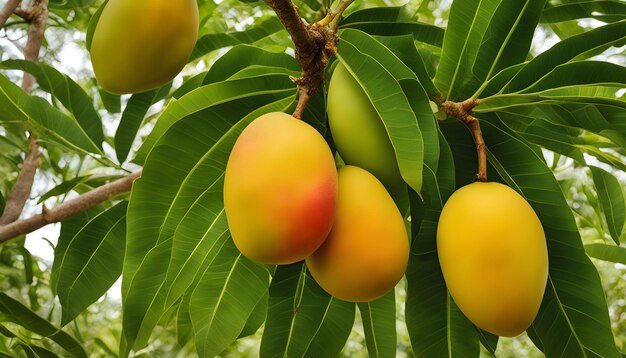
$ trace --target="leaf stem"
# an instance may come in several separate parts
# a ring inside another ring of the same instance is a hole
[[[329,25],[330,29],[335,32],[337,31],[343,12],[355,1],[353,0],[341,0],[337,6],[333,12],[332,10],[332,19]]]

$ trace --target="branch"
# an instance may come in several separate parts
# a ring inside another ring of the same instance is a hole
[[[330,58],[336,51],[338,39],[335,31],[328,27],[328,21],[311,24],[306,24],[299,15],[297,9],[291,0],[266,0],[267,4],[274,10],[283,25],[290,35],[295,46],[295,56],[302,69],[301,77],[292,79],[298,87],[299,95],[298,104],[293,116],[301,119],[302,112],[308,103],[309,99],[317,92],[324,82],[324,72]]]
[[[479,121],[472,114],[472,109],[480,103],[479,100],[469,99],[463,102],[456,102],[446,101],[441,104],[440,107],[443,112],[450,116],[456,117],[465,123],[470,129],[476,146],[478,161],[478,168],[477,181],[483,182],[487,182],[487,162],[486,147]]]
[[[36,137],[32,132],[29,137],[29,148],[16,182],[8,196],[6,204],[0,220],[0,225],[6,225],[18,219],[22,212],[31,192],[36,172],[40,164],[39,155],[39,148]],[[39,0],[28,11],[30,24],[28,30],[28,37],[26,45],[23,51],[25,60],[37,62],[39,58],[39,53],[42,43],[45,26],[48,16],[48,0]],[[35,81],[34,77],[26,72],[24,72],[22,87],[25,92],[31,94]]]
[[[46,22],[48,18],[48,0],[37,0],[27,12],[30,23],[28,30],[28,39],[25,48],[23,49],[24,59],[28,61],[38,62],[40,49],[42,44],[45,27]],[[27,93],[31,94],[35,81],[35,79],[30,73],[24,72],[22,87]]]
[[[0,219],[0,226],[8,224],[18,219],[23,210],[32,188],[35,174],[40,163],[37,140],[35,136],[32,133],[29,138],[29,148],[16,182],[11,191],[7,199],[3,213]]]
[[[5,24],[8,19],[11,15],[17,8],[20,3],[20,0],[8,0],[7,2],[0,11],[0,28],[4,27]]]
[[[120,194],[128,192],[132,189],[132,185],[134,181],[141,176],[141,170],[110,183],[97,188],[78,197],[63,203],[52,209],[43,209],[42,213],[28,219],[19,220],[5,226],[0,226],[0,243],[7,241],[18,236],[32,232],[51,223],[56,223],[62,221],[91,208]]]

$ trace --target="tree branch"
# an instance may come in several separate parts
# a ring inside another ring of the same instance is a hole
[[[291,79],[297,84],[299,95],[298,104],[293,116],[301,119],[302,112],[310,99],[319,89],[324,82],[324,72],[330,58],[336,51],[338,38],[335,32],[328,27],[328,21],[323,21],[319,23],[309,24],[305,23],[299,15],[296,7],[291,0],[266,0],[267,4],[274,10],[283,25],[290,35],[295,46],[295,56],[302,69],[302,77]]]
[[[45,27],[46,22],[48,18],[48,0],[37,0],[27,12],[30,23],[28,30],[28,39],[25,47],[23,50],[25,60],[34,62],[38,62],[40,49],[42,44]],[[35,83],[35,79],[31,74],[24,72],[22,87],[26,92],[30,94]]]
[[[40,164],[39,153],[39,148],[36,136],[32,133],[29,134],[29,148],[17,179],[9,195],[3,212],[0,218],[0,225],[6,225],[18,219],[23,210],[31,192],[36,172]],[[39,0],[26,12],[29,16],[29,20],[28,37],[26,45],[23,51],[25,60],[35,62],[39,60],[39,52],[42,44],[45,27],[48,16],[48,0]],[[31,94],[35,81],[34,77],[26,72],[24,72],[22,84],[22,88],[26,93]]]
[[[35,174],[40,163],[37,140],[35,136],[32,133],[29,138],[29,148],[16,182],[11,191],[7,199],[3,213],[0,219],[0,226],[8,224],[17,220],[22,212],[31,191]]]
[[[11,15],[17,8],[20,3],[20,0],[8,0],[7,2],[0,11],[0,28],[5,27],[3,26],[7,23],[6,22]]]
[[[43,209],[42,213],[30,218],[16,221],[5,226],[0,226],[0,243],[11,239],[34,231],[42,227],[52,223],[60,222],[110,199],[120,194],[128,192],[132,189],[132,185],[134,181],[141,176],[141,170],[110,183],[97,188],[78,197],[60,204],[55,209]]]
[[[478,100],[473,99],[469,99],[463,102],[457,102],[445,101],[440,106],[441,110],[448,115],[459,119],[467,125],[470,129],[476,146],[478,161],[478,168],[477,181],[483,182],[487,182],[487,162],[486,147],[480,125],[479,120],[472,115],[472,109],[480,103]]]

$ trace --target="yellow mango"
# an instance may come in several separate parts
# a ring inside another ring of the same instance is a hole
[[[330,294],[342,300],[357,302],[371,301],[382,296],[394,287],[402,278],[407,267],[409,252],[409,242],[403,218],[392,199],[380,181],[363,169],[353,166],[345,166],[338,171],[338,186],[337,211],[334,225],[329,236],[319,249],[306,259],[307,266],[317,283]]]
[[[287,114],[275,112],[263,115],[247,126],[236,141],[227,164],[224,181],[224,207],[231,235],[238,249],[247,257],[257,262],[269,264],[288,264],[302,260],[316,250],[326,238],[332,226],[335,214],[337,191],[337,173],[333,156],[325,140],[313,127]]]
[[[198,36],[199,16],[196,0],[110,0],[106,5],[96,26],[90,50],[93,67],[99,85],[107,91],[115,94],[138,93],[157,88],[172,80],[184,67],[195,45]]]
[[[404,183],[398,166],[394,149],[381,119],[365,92],[353,76],[343,64],[339,63],[336,67],[331,78],[328,91],[327,110],[330,130],[338,151],[344,161],[348,164],[363,168],[378,178],[391,192],[395,192]]]
[[[546,286],[548,273],[548,255],[546,241],[541,222],[527,201],[510,187],[499,183],[476,182],[457,190],[445,204],[440,217],[437,234],[438,255],[445,281],[451,295],[465,316],[477,326],[496,335],[512,337],[521,334],[530,326],[538,312]]]

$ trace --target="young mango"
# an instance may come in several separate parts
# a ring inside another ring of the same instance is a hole
[[[390,192],[394,193],[402,186],[404,182],[401,176],[394,149],[382,120],[365,92],[354,77],[343,64],[339,63],[336,67],[331,78],[328,91],[327,110],[330,130],[338,151],[344,161],[348,164],[363,168],[378,178]]]

